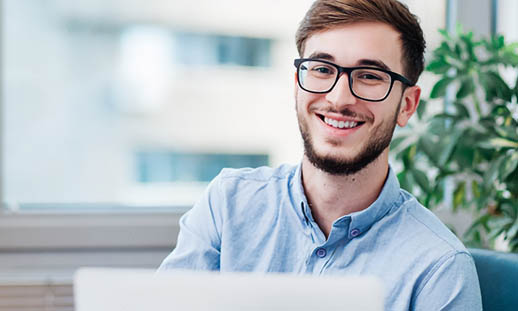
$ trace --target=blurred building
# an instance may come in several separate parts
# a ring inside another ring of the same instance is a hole
[[[11,203],[57,203],[112,202],[130,204],[190,204],[223,166],[257,166],[299,161],[302,149],[294,112],[292,59],[296,57],[294,32],[310,1],[200,1],[194,6],[188,1],[114,1],[6,0],[4,4],[4,171],[4,199]]]

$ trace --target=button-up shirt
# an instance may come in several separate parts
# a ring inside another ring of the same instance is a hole
[[[211,183],[202,198],[180,219],[180,231],[176,247],[160,266],[159,271],[170,269],[186,269],[232,271],[277,272],[323,275],[375,276],[382,280],[385,288],[385,310],[482,310],[479,284],[473,259],[464,246],[434,214],[424,207],[409,193],[401,189],[394,172],[390,169],[383,188],[376,201],[366,209],[343,216],[335,221],[327,238],[314,220],[303,189],[301,164],[296,166],[284,165],[274,169],[265,167],[254,169],[224,169]]]

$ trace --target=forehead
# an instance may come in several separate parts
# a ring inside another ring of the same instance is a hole
[[[361,22],[340,26],[312,34],[306,41],[303,56],[306,58],[316,54],[330,54],[329,60],[330,60],[342,66],[356,66],[362,63],[362,60],[373,60],[381,62],[387,66],[389,70],[397,72],[402,72],[402,47],[399,33],[392,27],[386,24],[377,22]]]

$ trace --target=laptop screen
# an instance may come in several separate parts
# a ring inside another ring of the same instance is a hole
[[[211,310],[224,311],[259,311],[272,310],[277,311],[296,310],[300,311],[331,310],[348,310],[381,311],[383,307],[383,292],[379,280],[367,277],[341,277],[275,274],[231,273],[219,273],[184,271],[163,272],[158,274],[150,270],[135,270],[83,268],[76,273],[74,284],[76,311],[140,311],[144,310],[163,311],[203,311]]]

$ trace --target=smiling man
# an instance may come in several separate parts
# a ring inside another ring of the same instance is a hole
[[[284,165],[274,169],[268,168],[232,170],[226,169],[211,183],[204,196],[180,221],[181,229],[176,248],[162,263],[160,270],[185,268],[227,271],[243,271],[376,276],[383,281],[387,292],[385,310],[481,310],[480,290],[473,259],[459,240],[430,212],[416,201],[413,196],[401,189],[388,161],[389,145],[396,125],[405,126],[417,108],[421,90],[416,84],[424,66],[423,56],[425,47],[422,31],[416,19],[405,6],[394,0],[322,0],[315,2],[307,13],[296,34],[297,47],[301,58],[295,60],[295,90],[296,110],[305,150],[302,163],[296,166]]]

